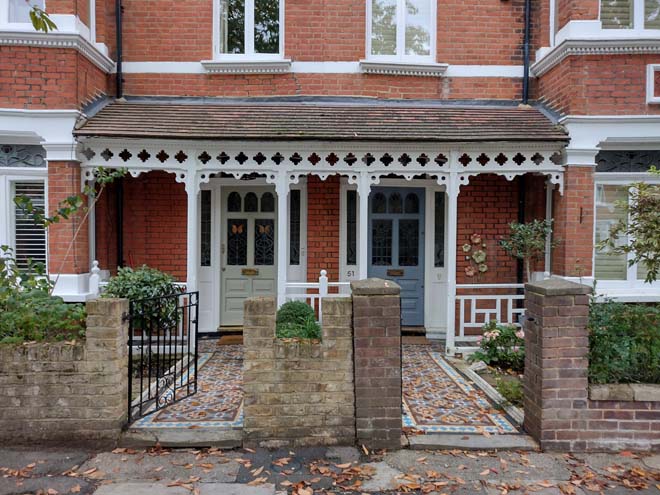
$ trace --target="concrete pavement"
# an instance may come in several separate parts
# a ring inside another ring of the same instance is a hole
[[[638,455],[632,453],[576,455],[550,454],[534,452],[452,451],[424,451],[402,450],[397,452],[365,455],[363,451],[351,448],[311,448],[299,449],[222,451],[217,449],[191,450],[150,450],[115,449],[111,452],[91,452],[80,450],[24,449],[0,449],[0,495],[36,494],[41,495],[75,494],[90,495],[269,495],[289,493],[299,495],[347,493],[362,494],[406,493],[469,494],[497,495],[502,493],[548,495],[631,494],[660,495],[660,472],[658,456]]]

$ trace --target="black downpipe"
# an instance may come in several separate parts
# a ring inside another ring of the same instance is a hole
[[[529,99],[530,60],[530,46],[531,24],[531,0],[525,0],[525,25],[524,30],[523,53],[524,75],[523,80],[522,103],[526,105]]]
[[[123,71],[122,67],[123,49],[123,43],[122,20],[123,8],[121,0],[116,0],[116,54],[117,61],[116,62],[116,95],[117,99],[123,98]]]
[[[519,224],[525,223],[526,183],[526,178],[523,174],[519,177],[518,190],[518,220],[517,220]],[[525,282],[524,278],[525,274],[524,263],[522,259],[517,259],[517,264],[516,268],[517,272],[517,283],[521,284]]]
[[[124,251],[123,223],[124,209],[124,178],[119,178],[117,182],[116,197],[116,205],[117,211],[116,222],[116,234],[117,262],[118,267],[124,267],[124,259],[123,255]]]

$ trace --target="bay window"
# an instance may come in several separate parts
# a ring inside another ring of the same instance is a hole
[[[283,7],[281,0],[219,0],[219,40],[217,50],[220,57],[270,58],[281,57],[283,52],[282,45]]]
[[[9,24],[31,26],[30,13],[33,5],[43,9],[45,8],[45,0],[30,0],[29,3],[24,0],[0,0],[0,24],[5,25]]]
[[[660,0],[601,0],[600,7],[600,20],[604,29],[633,29],[637,30],[650,29],[660,29]]]
[[[607,248],[600,249],[596,246],[594,256],[594,275],[598,283],[598,288],[649,287],[645,282],[647,270],[643,264],[630,265],[629,260],[633,255],[613,253]],[[629,201],[628,185],[623,181],[604,180],[596,183],[595,226],[595,245],[609,237],[612,227],[620,221],[626,221],[625,214],[622,205]],[[630,240],[623,236],[617,240],[617,245],[626,245]]]
[[[368,51],[370,59],[379,59],[397,61],[421,61],[430,62],[435,60],[435,2],[431,0],[368,0]]]

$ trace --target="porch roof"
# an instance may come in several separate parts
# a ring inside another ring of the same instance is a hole
[[[305,103],[283,102],[263,103],[238,102],[193,103],[126,101],[110,103],[73,132],[76,136],[163,139],[213,140],[290,140],[352,141],[455,142],[568,142],[567,133],[537,108],[508,105],[444,105],[431,102],[354,104],[350,103]]]

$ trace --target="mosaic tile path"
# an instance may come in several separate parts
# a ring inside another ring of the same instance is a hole
[[[241,428],[243,424],[243,347],[239,345],[216,346],[207,344],[199,350],[212,351],[199,353],[198,391],[195,395],[145,417],[134,423],[132,427],[143,428],[181,428],[200,427]]]
[[[427,433],[485,433],[493,434],[504,433],[511,434],[519,432],[506,415],[491,404],[484,393],[454,369],[443,357],[441,351],[431,346],[403,344],[403,415],[404,427]]]

